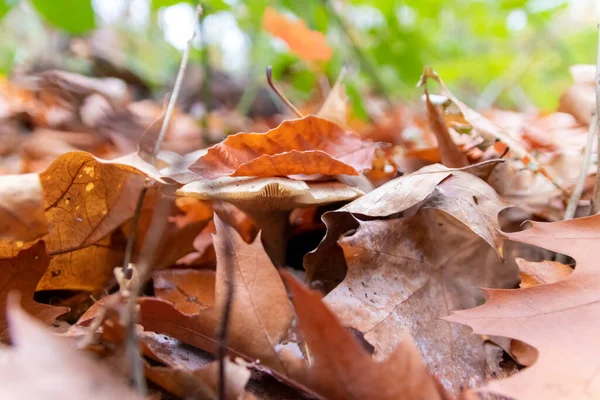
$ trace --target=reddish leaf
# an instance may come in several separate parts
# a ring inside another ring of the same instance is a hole
[[[46,270],[50,262],[50,257],[46,254],[44,242],[39,242],[28,249],[22,251],[14,258],[0,261],[0,340],[5,340],[8,336],[8,325],[4,314],[7,307],[8,295],[9,291],[15,290],[21,292],[23,297],[23,308],[27,311],[48,324],[54,322],[57,317],[65,313],[68,309],[61,307],[56,307],[38,303],[32,299],[38,282]]]
[[[372,142],[363,140],[354,132],[344,130],[332,122],[318,117],[309,115],[303,118],[285,121],[276,128],[266,133],[240,133],[229,136],[221,143],[209,148],[207,152],[189,168],[204,177],[212,179],[227,175],[234,176],[252,176],[261,177],[294,175],[298,174],[311,175],[317,174],[332,175],[342,174],[357,175],[364,170],[369,169],[374,155],[375,147]]]
[[[273,7],[267,7],[265,10],[262,23],[264,29],[273,35],[282,39],[287,43],[291,51],[303,59],[308,60],[329,60],[332,55],[332,49],[327,45],[325,37],[322,33],[310,30],[302,20],[298,20],[294,21],[279,13]]]

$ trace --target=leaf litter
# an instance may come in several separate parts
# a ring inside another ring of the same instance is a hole
[[[424,104],[412,110],[396,104],[376,115],[368,126],[353,122],[341,75],[316,113],[292,120],[287,114],[272,114],[270,121],[222,119],[210,136],[184,110],[175,111],[155,163],[150,162],[159,133],[156,122],[166,118],[157,102],[132,100],[125,82],[116,78],[91,78],[64,71],[50,71],[2,85],[3,121],[10,128],[29,129],[28,137],[14,129],[2,151],[18,161],[2,163],[0,185],[0,339],[8,344],[1,348],[2,393],[12,398],[141,398],[128,384],[136,379],[130,356],[132,334],[143,374],[152,384],[152,395],[204,399],[273,398],[466,399],[484,393],[518,398],[594,399],[600,396],[595,345],[598,329],[594,243],[600,234],[598,216],[561,221],[578,169],[593,106],[589,68],[580,65],[572,70],[575,82],[561,98],[560,111],[550,114],[525,115],[496,109],[478,113],[454,96],[433,69],[425,68],[421,83],[433,78],[440,84],[440,96],[425,89]],[[325,36],[268,8],[263,18],[263,27],[314,68],[332,56]],[[132,284],[144,266],[141,297],[131,296]],[[586,214],[591,193],[590,184],[579,203],[578,216]],[[405,137],[396,129],[399,121],[416,129],[417,136]],[[138,301],[132,330],[127,301]],[[118,268],[130,256],[133,279]],[[155,219],[160,217],[165,226],[156,230]],[[522,221],[536,220],[529,229]],[[139,205],[140,192],[148,193]]]

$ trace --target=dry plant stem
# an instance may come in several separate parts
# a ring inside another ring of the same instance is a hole
[[[564,220],[572,219],[575,215],[578,203],[581,197],[584,187],[589,167],[591,161],[593,142],[597,133],[598,128],[597,123],[597,115],[594,115],[590,124],[587,139],[584,155],[577,183],[569,200],[567,208],[564,216]]]
[[[136,300],[141,291],[143,285],[149,274],[151,263],[150,257],[144,257],[147,253],[152,254],[159,242],[168,217],[168,203],[162,197],[158,208],[154,212],[144,247],[140,253],[140,260],[138,261],[139,287],[132,289],[124,316],[125,324],[125,333],[126,353],[130,363],[132,377],[137,391],[140,397],[146,397],[148,392],[145,377],[142,357],[139,351],[139,339],[135,331],[135,327],[137,320]],[[154,165],[172,115],[181,87],[183,77],[186,69],[193,40],[195,36],[202,9],[199,5],[196,10],[196,16],[192,35],[189,40],[183,54],[180,66],[173,90],[152,155],[150,164]],[[123,271],[128,277],[132,276],[130,264],[136,237],[137,226],[147,191],[146,184],[139,196],[132,220],[131,233],[128,239],[124,262]]]
[[[202,12],[202,7],[198,6],[196,9],[195,19],[192,34],[188,41],[184,52],[182,58],[174,86],[172,95],[168,104],[166,113],[154,150],[152,157],[151,164],[155,163],[158,154],[169,124],[182,83],[183,78],[187,67],[189,56],[198,25]]]
[[[279,97],[291,110],[298,118],[302,118],[303,116],[301,112],[288,100],[280,89],[276,86],[272,80],[272,67],[268,66],[266,70],[266,74],[267,80],[269,84],[272,89]]]
[[[144,284],[149,277],[152,270],[153,260],[155,249],[159,246],[163,231],[168,221],[170,206],[170,202],[175,190],[174,187],[167,187],[153,213],[152,219],[137,264],[138,286],[131,288],[130,294],[128,299],[124,318],[125,332],[126,355],[130,363],[132,377],[139,395],[143,397],[147,397],[147,388],[142,357],[139,350],[140,346],[139,338],[135,329],[137,321],[137,298],[141,294]]]
[[[598,42],[598,50],[596,70],[596,122],[595,120],[597,126],[596,130],[599,137],[598,144],[598,157],[600,157],[600,24],[598,31],[599,35]],[[599,211],[600,205],[600,162],[597,163],[597,168],[595,184],[591,204],[590,211],[590,215],[594,215]],[[590,122],[593,123],[594,121]]]
[[[217,344],[218,375],[218,400],[225,400],[227,396],[226,390],[225,373],[225,360],[227,349],[227,339],[229,327],[230,317],[234,294],[233,273],[233,264],[232,255],[233,249],[229,240],[224,240],[224,265],[226,280],[226,297],[221,314],[221,320],[217,336],[218,343]]]

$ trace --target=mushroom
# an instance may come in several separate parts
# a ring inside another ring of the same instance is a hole
[[[249,215],[256,223],[261,230],[262,243],[275,265],[283,265],[285,261],[285,242],[288,232],[290,211],[295,208],[302,208],[342,201],[351,201],[363,195],[363,191],[340,182],[307,182],[279,177],[258,178],[254,177],[225,177],[213,180],[198,180],[187,184],[177,191],[178,195],[194,197],[203,200],[222,200],[233,204]]]

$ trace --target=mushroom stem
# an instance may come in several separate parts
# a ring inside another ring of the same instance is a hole
[[[289,232],[289,210],[272,210],[251,209],[238,205],[236,205],[252,218],[261,232],[260,234],[263,246],[275,266],[281,266],[285,265],[286,259],[286,245]]]

